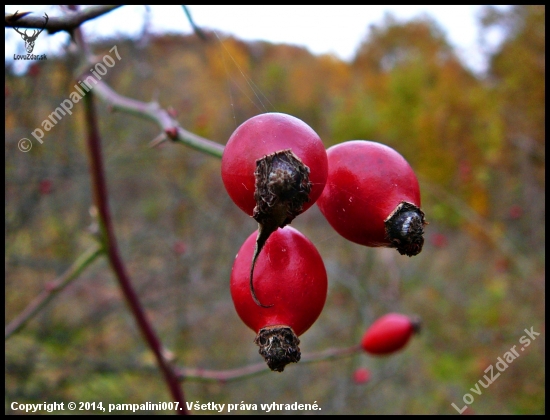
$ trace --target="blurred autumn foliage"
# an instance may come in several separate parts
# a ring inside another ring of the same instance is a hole
[[[469,413],[544,413],[545,369],[544,274],[545,204],[545,6],[514,6],[503,12],[488,6],[480,22],[485,31],[496,27],[506,32],[504,41],[492,55],[487,75],[475,75],[457,58],[442,29],[426,17],[401,23],[390,16],[370,29],[351,64],[329,55],[315,56],[296,46],[242,41],[209,33],[207,43],[194,36],[162,36],[139,40],[109,40],[93,48],[99,57],[116,44],[122,59],[103,79],[119,93],[145,102],[157,97],[162,106],[175,108],[182,127],[224,145],[236,126],[255,114],[268,111],[286,112],[304,120],[319,133],[326,147],[351,139],[375,140],[396,148],[409,162],[419,176],[427,221],[426,245],[419,257],[405,258],[394,250],[365,248],[338,237],[315,207],[292,222],[318,247],[329,273],[329,298],[320,319],[301,339],[303,352],[355,345],[373,320],[389,311],[421,315],[424,331],[400,355],[377,359],[359,355],[345,360],[290,366],[281,374],[271,373],[232,383],[184,382],[187,401],[226,403],[318,403],[324,413],[456,413],[451,403],[463,407],[463,397],[498,359],[532,327],[540,336],[470,405]],[[130,275],[159,335],[180,366],[214,369],[228,369],[260,361],[250,332],[237,317],[229,293],[229,275],[236,250],[257,226],[232,203],[221,184],[220,161],[176,144],[165,143],[153,150],[146,146],[158,133],[153,124],[122,113],[112,113],[100,103],[100,122],[115,228]],[[6,64],[5,92],[6,180],[5,237],[6,323],[15,317],[50,281],[60,274],[93,242],[90,187],[83,126],[83,108],[80,103],[26,154],[17,150],[17,140],[28,136],[73,91],[75,58],[68,56],[34,63],[24,76],[16,76]],[[168,401],[167,391],[126,308],[106,262],[100,259],[21,332],[6,341],[6,414],[12,402],[99,401],[106,403],[136,403]],[[354,371],[368,365],[369,382],[357,387]]]

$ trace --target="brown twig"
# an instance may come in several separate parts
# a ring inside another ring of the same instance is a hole
[[[101,5],[97,6],[91,6],[79,11],[57,17],[50,17],[45,27],[50,35],[60,31],[65,31],[70,32],[86,21],[94,19],[115,9],[121,7],[121,5]],[[23,13],[5,14],[5,27],[38,28],[44,27],[44,17],[37,15],[31,15],[24,11]]]
[[[259,363],[238,368],[226,370],[209,370],[197,368],[180,368],[178,372],[178,377],[182,380],[186,380],[210,382],[226,382],[235,381],[262,374],[271,372],[264,362]],[[343,358],[353,355],[361,351],[361,347],[357,345],[346,348],[334,348],[315,353],[303,354],[299,365]]]
[[[47,283],[44,290],[15,318],[5,327],[5,337],[6,341],[12,335],[21,329],[60,292],[75,280],[97,257],[103,253],[103,249],[96,245],[86,251],[60,276],[56,279]]]
[[[193,29],[196,35],[203,40],[207,40],[206,34],[197,26],[192,18],[192,17],[188,8],[186,5],[182,5],[184,11],[187,17],[189,22]]]
[[[224,149],[223,145],[197,135],[182,128],[176,119],[172,117],[168,111],[160,107],[159,103],[153,102],[148,103],[125,97],[119,94],[112,89],[103,81],[99,81],[93,88],[99,97],[111,106],[113,110],[125,112],[139,117],[148,119],[158,125],[162,131],[168,135],[172,141],[184,144],[192,148],[203,152],[215,157],[221,158]]]
[[[116,241],[108,203],[108,196],[102,157],[100,136],[98,130],[98,122],[93,100],[93,93],[89,92],[84,99],[87,136],[87,143],[90,160],[90,168],[95,204],[98,210],[99,220],[107,254],[111,267],[115,274],[127,302],[146,341],[153,352],[174,400],[180,403],[179,407],[183,409],[177,414],[187,414],[183,392],[172,366],[165,358],[162,345],[145,314],[138,297],[132,285],[120,255]]]
[[[109,209],[107,187],[101,149],[101,141],[98,128],[97,116],[94,103],[94,91],[85,95],[84,100],[88,151],[94,201],[97,209],[101,235],[111,267],[116,276],[124,296],[143,336],[153,353],[174,401],[179,403],[177,414],[189,414],[185,404],[184,394],[172,365],[165,355],[167,354],[149,321],[134,289],[119,252]],[[84,60],[89,61],[91,54],[88,44],[84,38],[81,29],[77,27],[74,31],[74,38],[79,46]],[[78,13],[78,6],[70,6],[74,10]]]

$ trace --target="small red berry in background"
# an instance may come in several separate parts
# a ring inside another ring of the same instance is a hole
[[[522,216],[523,212],[523,210],[521,206],[517,205],[514,205],[510,207],[509,212],[509,217],[512,219],[518,219]]]
[[[257,231],[248,237],[238,252],[232,268],[230,286],[232,299],[238,315],[247,326],[257,333],[255,342],[260,348],[259,352],[264,358],[271,370],[282,372],[288,363],[300,361],[299,337],[310,328],[322,311],[327,296],[327,275],[321,256],[310,240],[294,228],[288,226],[274,232],[267,241],[263,252],[259,255],[256,265],[255,288],[260,299],[271,305],[267,307],[258,306],[251,295],[249,287],[249,275],[250,263],[255,247]]]
[[[187,251],[187,247],[186,243],[180,240],[177,240],[173,245],[173,249],[176,254],[183,255]]]
[[[286,226],[297,216],[312,206],[321,194],[325,185],[328,173],[327,155],[323,143],[315,131],[300,119],[286,114],[278,113],[266,113],[252,117],[239,126],[233,133],[228,141],[223,153],[221,171],[223,183],[231,199],[245,212],[253,217],[259,224],[259,233],[254,255],[251,259],[250,282],[250,291],[257,305],[264,306],[256,296],[253,286],[253,276],[256,259],[270,235],[279,228]]]
[[[35,62],[31,64],[28,69],[28,75],[33,78],[37,77],[40,73],[41,69],[40,64],[39,66],[38,62]]]
[[[507,272],[510,268],[510,261],[506,258],[500,258],[495,261],[495,270],[499,273],[503,273]]]
[[[461,182],[466,183],[471,181],[472,177],[472,167],[470,163],[466,161],[461,161],[458,166],[459,178]]]
[[[357,384],[362,384],[366,383],[370,380],[371,376],[371,374],[369,370],[365,368],[360,368],[356,369],[353,375],[353,381]]]
[[[385,355],[393,353],[401,349],[406,345],[413,334],[419,332],[420,328],[420,324],[419,320],[410,318],[408,316],[396,313],[390,313],[383,316],[374,322],[371,327],[367,329],[361,341],[361,347],[367,352],[374,355]]]
[[[447,236],[441,233],[436,233],[431,237],[433,245],[437,248],[443,248],[447,247],[448,243]]]
[[[51,180],[47,179],[43,179],[45,180],[41,180],[39,184],[39,191],[41,195],[47,195],[51,193],[53,189],[53,185]]]
[[[420,208],[421,202],[419,185],[415,173],[405,159],[395,150],[385,145],[371,141],[355,140],[341,143],[331,147],[327,151],[329,166],[329,174],[324,192],[317,202],[321,211],[332,227],[345,238],[353,242],[372,247],[394,247],[403,255],[414,256],[421,252],[424,241],[423,235],[425,222],[424,214]]]

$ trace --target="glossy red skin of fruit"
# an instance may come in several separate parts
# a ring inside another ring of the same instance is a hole
[[[254,198],[256,161],[274,152],[289,149],[310,169],[310,181],[313,183],[308,202],[303,205],[303,212],[312,206],[322,193],[328,174],[328,165],[326,151],[320,138],[312,128],[300,119],[286,114],[278,113],[266,113],[252,117],[239,126],[230,137],[224,150],[221,168],[223,182],[228,193],[234,202],[247,214],[252,215],[256,202]]]
[[[230,286],[232,298],[238,315],[247,326],[256,332],[264,327],[276,325],[290,326],[298,337],[311,327],[323,309],[327,293],[327,275],[321,256],[311,241],[296,229],[287,226],[278,229],[270,236],[257,260],[254,275],[254,286],[258,297],[261,301],[273,306],[266,308],[257,305],[252,298],[249,287],[250,271],[250,264],[254,250],[257,231],[248,237],[237,254],[232,268]]]
[[[327,151],[329,163],[329,174],[325,188],[317,203],[321,211],[332,227],[345,238],[353,242],[370,247],[387,246],[391,244],[386,235],[384,222],[399,204],[405,201],[421,207],[420,189],[415,173],[406,160],[395,150],[385,145],[376,142],[361,140],[352,140],[330,147]]]
[[[361,346],[366,352],[377,355],[383,355],[395,352],[403,348],[407,343],[414,332],[414,325],[410,318],[404,315],[395,313],[390,313],[376,320],[366,332],[362,338]]]

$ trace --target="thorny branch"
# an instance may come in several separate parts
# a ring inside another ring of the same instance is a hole
[[[101,148],[101,141],[98,129],[98,122],[93,100],[93,94],[89,93],[84,99],[86,115],[87,141],[90,160],[90,168],[95,205],[97,206],[99,220],[108,258],[127,302],[134,316],[139,328],[154,354],[160,369],[164,375],[166,382],[175,401],[179,402],[183,410],[176,412],[180,414],[187,414],[183,392],[172,367],[166,357],[161,343],[146,315],[131,282],[119,252],[109,209],[107,188]]]
[[[45,27],[50,35],[60,31],[72,32],[76,28],[86,21],[91,20],[107,13],[117,8],[121,7],[121,5],[100,5],[98,6],[91,6],[80,11],[68,13],[62,16],[56,17],[50,17]],[[17,13],[11,14],[5,14],[5,27],[32,28],[39,29],[44,27],[44,20],[43,16],[37,15],[31,15],[29,12]]]
[[[155,122],[163,132],[165,136],[175,142],[184,144],[192,148],[203,152],[215,157],[221,158],[225,146],[210,140],[202,137],[188,131],[181,127],[177,120],[170,115],[170,112],[160,107],[158,103],[154,102],[146,103],[122,96],[109,87],[106,83],[100,80],[94,89],[98,96],[111,106],[114,111],[122,111]]]
[[[226,370],[209,370],[197,368],[180,368],[178,372],[178,377],[182,380],[186,380],[212,382],[226,382],[239,380],[266,373],[271,372],[266,366],[264,362],[259,363],[238,368]],[[311,363],[315,363],[323,361],[334,360],[351,356],[361,351],[361,347],[357,345],[352,347],[342,348],[332,348],[319,352],[303,354],[299,365]]]
[[[90,92],[84,96],[86,132],[86,140],[90,165],[91,182],[93,191],[94,203],[97,207],[101,238],[103,242],[111,268],[115,274],[123,294],[141,333],[153,353],[174,401],[179,403],[180,410],[177,410],[176,414],[188,414],[185,404],[185,400],[183,392],[170,361],[165,357],[166,353],[160,340],[152,326],[137,295],[120,254],[117,244],[116,237],[109,207],[107,186],[101,146],[101,140],[94,100],[94,92]],[[89,48],[80,28],[76,28],[74,34],[84,58],[89,57]],[[72,6],[78,13],[77,7]]]
[[[196,35],[203,40],[207,40],[206,34],[196,25],[193,19],[187,6],[183,5],[182,6],[184,11],[188,19],[188,20],[192,27]]]
[[[74,280],[94,261],[103,253],[103,248],[96,245],[86,251],[60,276],[56,279],[46,284],[44,289],[24,310],[5,327],[5,337],[6,341],[12,335],[24,327],[30,319],[31,319],[51,301],[58,293],[66,288]]]

